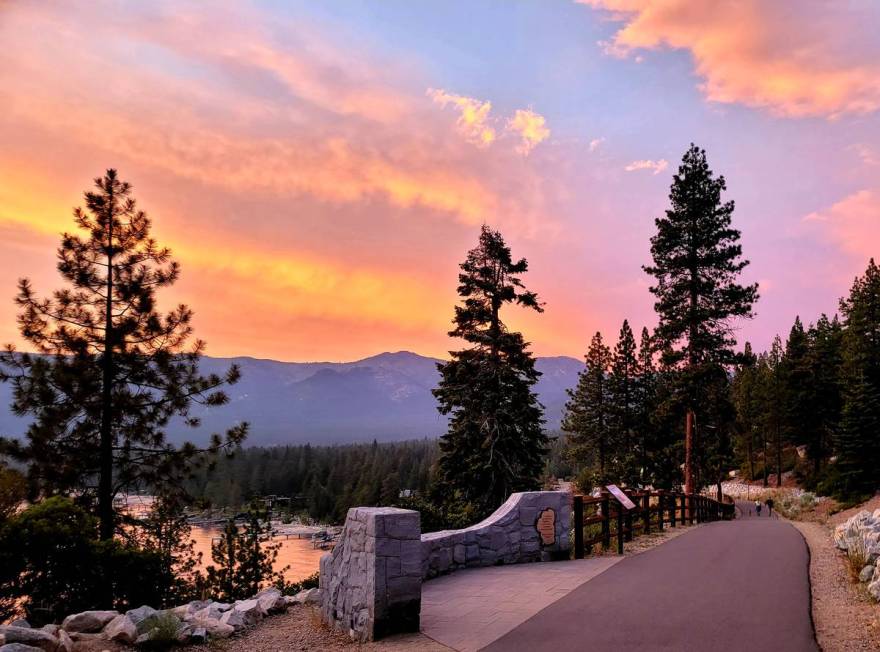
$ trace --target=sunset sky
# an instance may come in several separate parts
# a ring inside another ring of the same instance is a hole
[[[547,303],[544,315],[511,310],[507,321],[524,332],[538,355],[582,355],[597,328],[613,340],[624,317],[637,328],[654,323],[649,279],[640,269],[649,259],[653,220],[665,210],[671,176],[691,140],[707,150],[711,167],[726,177],[747,259],[746,281],[761,283],[756,319],[741,325],[740,337],[763,349],[800,314],[806,322],[836,310],[838,298],[880,247],[880,4],[874,0],[642,0],[413,2],[409,0],[292,2],[25,2],[0,0],[0,342],[18,342],[13,302],[16,280],[27,275],[43,295],[59,285],[54,252],[92,178],[113,166],[133,185],[140,204],[153,218],[156,237],[172,248],[184,271],[179,283],[159,297],[166,308],[184,300],[196,311],[194,326],[212,355],[247,355],[285,360],[349,360],[399,348],[442,357],[455,343],[448,338],[459,264],[485,222],[502,231],[516,256],[529,258],[527,284]]]

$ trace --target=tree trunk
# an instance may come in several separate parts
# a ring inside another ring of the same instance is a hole
[[[113,469],[112,395],[113,371],[113,316],[112,312],[113,278],[113,223],[115,204],[113,196],[113,186],[111,182],[108,189],[107,223],[108,237],[104,349],[102,363],[102,397],[99,454],[99,475],[98,498],[99,533],[102,540],[111,540],[115,533],[112,481]]]
[[[686,416],[685,449],[685,494],[693,494],[695,489],[694,484],[693,455],[693,428],[694,414],[692,410],[688,409]]]
[[[776,443],[776,457],[777,479],[776,485],[779,489],[782,485],[782,449],[781,434],[779,430],[779,426],[777,424]]]
[[[747,442],[747,449],[749,472],[749,480],[750,482],[754,480],[754,470],[753,449],[753,445],[752,438],[753,434],[750,430]]]

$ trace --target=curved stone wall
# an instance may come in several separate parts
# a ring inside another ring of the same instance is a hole
[[[423,578],[428,579],[464,568],[552,560],[568,557],[571,508],[571,493],[558,491],[516,492],[486,520],[465,529],[426,533],[421,535]]]

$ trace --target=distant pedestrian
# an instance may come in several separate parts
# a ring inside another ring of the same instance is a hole
[[[772,517],[772,511],[774,504],[774,502],[772,498],[768,498],[766,502],[766,503],[768,510],[768,517]]]
[[[762,505],[760,501],[756,499],[755,504],[756,515],[760,517],[762,509]]]

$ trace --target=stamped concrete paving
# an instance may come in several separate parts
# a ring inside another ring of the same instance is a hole
[[[422,588],[421,631],[432,639],[461,652],[473,652],[488,645],[575,589],[624,559],[624,557],[609,556],[590,559],[547,563],[513,565],[461,571],[426,582]]]

